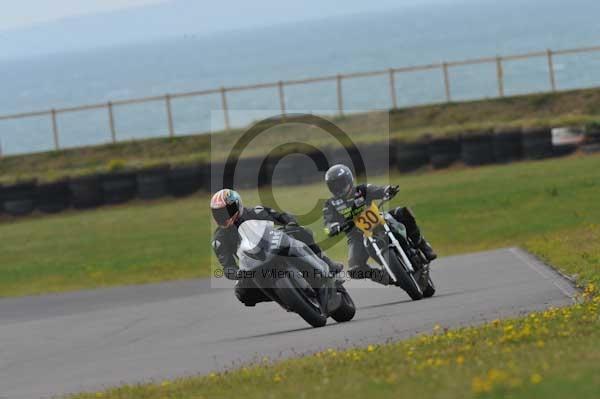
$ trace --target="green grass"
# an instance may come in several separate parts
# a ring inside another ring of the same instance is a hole
[[[183,200],[167,200],[149,204],[140,203],[79,213],[75,212],[0,224],[0,297],[36,294],[127,284],[143,283],[208,276],[211,270],[212,258],[209,244],[211,233],[207,194],[199,194]],[[535,238],[536,245],[542,247],[544,235],[570,230],[591,223],[600,223],[600,156],[586,156],[535,162],[399,176],[394,174],[391,180],[402,187],[394,205],[411,205],[427,237],[442,255],[468,252],[521,244]],[[275,198],[282,207],[296,214],[307,212],[318,198],[326,198],[327,192],[323,183],[307,186],[279,188],[275,190]],[[346,255],[346,242],[327,240],[325,244],[333,258],[344,260]],[[248,191],[243,193],[246,205],[258,204],[257,193]],[[324,235],[319,214],[311,225],[321,240]],[[385,183],[381,177],[373,182]]]
[[[331,349],[312,355],[280,362],[263,361],[229,372],[143,385],[125,386],[103,392],[75,395],[73,399],[103,398],[112,399],[187,399],[240,397],[249,398],[287,398],[342,397],[347,399],[416,397],[424,399],[505,398],[523,399],[542,398],[597,398],[600,391],[600,294],[591,283],[576,305],[560,309],[552,308],[516,319],[490,322],[482,326],[449,330],[438,324],[430,334],[395,343],[342,350]],[[578,271],[588,280],[598,281],[600,277],[598,262],[600,255],[600,225],[593,225],[529,241],[527,246],[546,258],[558,265],[567,273]],[[583,251],[571,243],[584,241],[587,245]]]
[[[365,142],[380,141],[390,133],[393,138],[413,140],[426,134],[437,136],[462,133],[506,126],[520,126],[543,125],[553,126],[580,125],[600,119],[600,89],[589,89],[547,94],[528,95],[496,99],[424,106],[395,110],[388,119],[386,114],[377,112],[332,118],[333,122],[350,135],[355,142]],[[209,160],[209,147],[213,157],[222,158],[238,139],[243,131],[233,131],[227,133],[219,132],[212,137],[207,134],[183,137],[140,140],[83,148],[48,152],[44,153],[0,158],[0,182],[10,182],[21,179],[36,178],[43,180],[54,180],[63,177],[106,171],[111,163],[122,162],[129,167],[139,167],[160,164],[167,162],[177,164]],[[261,140],[269,144],[267,148],[272,148],[276,145],[299,141],[311,143],[320,147],[337,144],[334,140],[315,129],[307,129],[305,125],[289,124],[271,130],[259,140],[256,146],[243,156],[262,155]]]
[[[561,270],[578,281],[580,285],[600,288],[600,224],[588,224],[578,228],[542,235],[526,241],[524,247],[550,264],[559,265]]]

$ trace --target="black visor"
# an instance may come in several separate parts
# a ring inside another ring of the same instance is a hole
[[[237,203],[227,205],[225,208],[212,209],[212,214],[214,219],[218,225],[222,226],[226,225],[228,220],[232,218],[239,210]]]
[[[336,196],[339,197],[346,195],[350,190],[351,188],[351,183],[350,183],[345,179],[335,179],[337,180],[332,180],[327,182],[328,187],[331,193]]]

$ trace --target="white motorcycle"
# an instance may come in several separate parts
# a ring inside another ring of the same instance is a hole
[[[240,225],[238,231],[242,239],[238,252],[240,267],[244,278],[251,278],[255,284],[264,294],[287,310],[297,313],[308,323],[314,327],[325,326],[328,316],[339,322],[351,321],[355,314],[356,309],[353,301],[343,285],[343,279],[329,272],[328,265],[322,260],[304,243],[291,237],[282,230],[275,228],[273,221],[249,220]]]

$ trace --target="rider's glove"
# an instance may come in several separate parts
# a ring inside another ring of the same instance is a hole
[[[399,191],[399,186],[394,186],[388,185],[384,190],[384,199],[387,200],[392,199]]]
[[[329,224],[327,231],[328,229],[328,235],[330,236],[334,236],[340,233],[341,231],[341,227],[340,223],[334,223],[330,225]]]

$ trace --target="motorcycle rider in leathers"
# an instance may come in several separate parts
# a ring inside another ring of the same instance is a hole
[[[333,197],[326,201],[323,211],[324,222],[327,230],[332,235],[340,233],[344,226],[345,222],[351,221],[375,200],[392,198],[398,191],[397,187],[391,186],[382,187],[369,184],[355,184],[352,172],[347,166],[339,164],[333,166],[326,172],[325,179],[328,187]],[[385,284],[389,283],[387,277],[381,270],[368,265],[369,254],[363,244],[363,236],[352,224],[350,229],[345,231],[347,236],[349,249],[349,274],[351,278],[360,279],[370,278],[375,281]],[[394,218],[406,227],[408,235],[412,241],[423,253],[430,262],[438,257],[432,248],[422,235],[411,210],[405,207],[398,207],[389,212]]]
[[[284,232],[293,238],[307,245],[306,251],[319,257],[328,265],[331,272],[338,273],[343,270],[343,265],[333,261],[324,254],[321,249],[315,242],[311,231],[299,225],[294,217],[286,213],[281,213],[268,207],[258,206],[250,209],[243,206],[241,196],[235,191],[230,189],[223,189],[213,195],[210,205],[213,217],[218,226],[214,234],[212,246],[220,264],[223,268],[224,276],[231,280],[237,280],[234,291],[237,298],[247,306],[254,306],[260,302],[266,302],[271,300],[248,278],[244,279],[243,274],[238,267],[236,254],[240,243],[240,236],[237,229],[244,221],[253,220],[266,220],[271,221],[280,226],[284,226]]]

